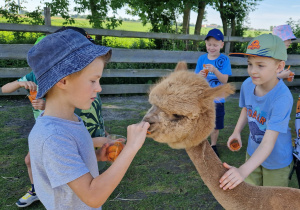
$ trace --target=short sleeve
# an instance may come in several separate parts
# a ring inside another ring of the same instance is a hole
[[[228,56],[225,57],[228,59],[225,60],[224,69],[224,71],[225,69],[224,74],[231,75],[232,75],[231,65],[230,60],[228,57]]]
[[[239,101],[239,107],[244,108],[245,106],[245,94],[244,89],[245,83],[243,83],[241,87]]]
[[[33,72],[31,70],[31,72],[17,80],[20,81],[31,81],[37,84],[37,81]]]
[[[196,74],[200,74],[199,73],[203,68],[203,59],[202,59],[204,55],[203,55],[201,56],[200,56],[197,62],[195,72]]]
[[[62,185],[66,184],[72,181],[89,172],[89,171],[82,159],[79,153],[78,147],[75,141],[63,135],[53,135],[48,138],[45,142],[43,146],[43,163],[52,188]]]
[[[272,130],[283,133],[287,133],[288,128],[289,124],[290,116],[293,104],[293,102],[291,98],[287,96],[281,96],[273,102],[272,103],[272,110],[270,114],[270,118],[267,125],[267,130]]]
[[[26,77],[26,75],[18,79],[18,81],[23,82],[24,81],[28,81]]]

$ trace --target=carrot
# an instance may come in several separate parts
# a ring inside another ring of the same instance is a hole
[[[31,102],[33,102],[31,101],[36,99],[37,91],[30,91],[30,95],[28,95],[28,97],[30,101]]]

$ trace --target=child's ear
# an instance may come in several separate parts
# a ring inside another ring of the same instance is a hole
[[[224,42],[222,40],[221,46],[221,50],[224,46]]]
[[[278,64],[276,71],[278,73],[284,69],[285,65],[285,61],[280,61]]]
[[[62,78],[64,79],[59,80],[56,84],[56,86],[62,89],[65,89],[66,87],[66,77]]]

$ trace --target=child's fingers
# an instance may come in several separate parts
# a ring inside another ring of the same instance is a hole
[[[223,166],[227,169],[229,169],[233,167],[231,166],[225,162],[224,161]]]
[[[147,130],[150,126],[149,122],[144,121],[140,122],[142,123],[142,127],[146,127]]]
[[[229,189],[233,189],[239,184],[239,180],[235,177],[234,176],[231,176],[227,179],[229,180],[225,186],[224,185],[222,189],[225,190]]]
[[[236,178],[237,179],[233,180],[233,184],[229,187],[230,190],[233,189],[242,182],[242,181]]]
[[[223,187],[227,182],[226,183],[224,182],[232,173],[232,171],[228,170],[221,178],[219,181],[220,182]],[[230,169],[233,167],[224,162],[223,165],[226,169]]]
[[[96,153],[97,161],[108,161],[108,159],[106,155],[106,151],[109,145],[110,144],[105,143],[107,144],[102,145],[102,147],[96,150]]]
[[[234,138],[229,138],[227,142],[227,146],[231,151],[230,144],[233,139]]]
[[[119,138],[119,139],[114,140],[114,142],[123,142],[127,141],[123,138]]]

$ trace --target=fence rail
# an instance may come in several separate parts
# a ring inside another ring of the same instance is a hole
[[[113,48],[113,52],[111,62],[118,63],[158,63],[162,64],[167,63],[176,63],[179,61],[185,61],[190,64],[195,64],[200,56],[206,52],[192,51],[178,51],[156,50],[127,49]],[[84,28],[90,35],[98,35],[118,37],[131,37],[138,38],[161,39],[186,40],[203,41],[206,36],[187,35],[175,34],[157,33],[137,32],[114,30],[98,29]],[[163,77],[169,74],[174,69],[105,69],[102,77]],[[29,44],[0,44],[0,59],[13,59],[26,60],[28,50],[34,45]],[[119,84],[117,85],[102,85],[103,90],[101,94],[116,94],[139,93],[146,93],[151,85],[147,84]],[[52,33],[61,27],[51,26],[44,26],[17,24],[12,24],[0,23],[0,31],[38,32],[45,33]],[[232,77],[235,78],[247,77],[247,72],[246,68],[247,62],[246,58],[229,57],[232,67]],[[30,68],[0,68],[0,78],[19,78],[30,72]],[[291,66],[291,70],[295,71],[296,75],[300,75],[300,55],[289,55],[286,64]],[[229,54],[229,47],[231,42],[247,42],[252,39],[249,37],[238,37],[226,36],[224,40],[226,44],[225,48],[227,52],[224,53]],[[26,95],[27,91],[21,89],[9,94],[4,94],[0,91],[0,95]],[[300,86],[300,79],[296,78],[293,82],[286,84],[289,86]],[[242,82],[234,82],[235,87],[239,90]],[[300,43],[300,39],[298,39],[294,42]]]

